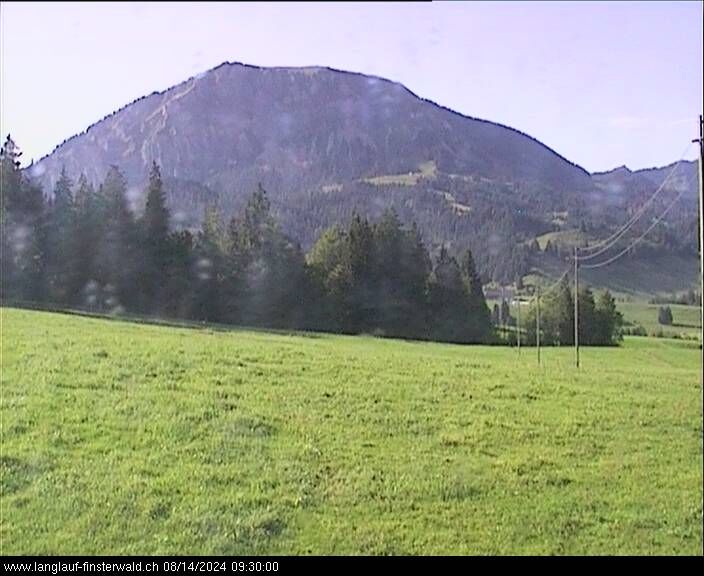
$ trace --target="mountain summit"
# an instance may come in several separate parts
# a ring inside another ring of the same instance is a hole
[[[553,186],[589,186],[589,174],[527,135],[504,126],[464,116],[420,98],[399,84],[379,78],[320,67],[290,68],[268,68],[226,63],[173,87],[138,100],[90,127],[87,131],[66,141],[36,166],[52,174],[64,163],[69,171],[87,169],[89,178],[101,179],[111,163],[119,164],[130,180],[140,181],[153,159],[161,165],[165,175],[196,181],[222,190],[233,186],[235,182],[273,179],[274,174],[289,186],[310,186],[332,185],[351,180],[416,171],[421,163],[434,161],[439,171],[508,181],[537,180],[549,182]]]
[[[97,184],[113,163],[122,169],[138,200],[153,160],[161,166],[172,210],[185,225],[197,226],[205,204],[217,202],[228,217],[260,183],[269,193],[285,229],[304,245],[310,245],[325,226],[344,220],[355,210],[374,216],[393,206],[405,221],[417,220],[428,242],[487,247],[490,261],[479,259],[483,273],[509,279],[516,266],[528,267],[528,258],[518,246],[533,237],[554,229],[556,220],[563,226],[575,226],[588,218],[618,218],[620,210],[628,207],[627,189],[615,199],[589,173],[530,136],[500,124],[468,117],[419,97],[400,84],[385,79],[322,67],[268,68],[226,62],[169,89],[140,98],[68,140],[28,169],[49,191],[64,166],[75,179],[82,172]],[[512,258],[526,264],[502,265]]]

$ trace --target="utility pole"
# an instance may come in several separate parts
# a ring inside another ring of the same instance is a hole
[[[521,350],[521,329],[520,318],[521,302],[519,297],[517,296],[516,300],[517,304],[517,341],[518,353],[520,356]]]
[[[700,306],[700,316],[701,326],[700,330],[701,342],[701,365],[700,370],[702,386],[702,407],[704,410],[704,179],[703,175],[704,153],[704,118],[700,113],[699,122],[699,153],[698,172],[699,194],[699,241],[700,263],[700,291],[701,295]]]
[[[702,366],[702,382],[704,385],[704,190],[703,168],[704,158],[704,118],[700,114],[699,121],[699,139],[692,142],[699,142],[698,182],[699,184],[699,241],[700,263],[700,290],[701,294],[700,311],[700,318],[701,324],[700,335],[702,339],[702,350],[701,354]]]
[[[536,324],[536,339],[537,355],[538,363],[540,366],[540,359],[541,361],[540,354],[540,287],[538,284],[537,288],[537,292],[536,301],[537,305]]]
[[[578,315],[578,302],[579,298],[578,289],[578,250],[576,245],[574,248],[574,289],[575,293],[574,302],[574,336],[576,360],[576,366],[578,369],[580,364],[579,349]]]
[[[500,311],[500,322],[502,327],[502,331],[507,340],[510,347],[510,340],[508,326],[506,320],[507,319],[503,317],[504,301],[505,303],[504,287],[505,286],[501,285],[501,303],[499,313]]]

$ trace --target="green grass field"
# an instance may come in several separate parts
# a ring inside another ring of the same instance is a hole
[[[543,364],[537,367],[534,350],[462,346],[351,337],[165,327],[2,308],[1,483],[0,543],[4,554],[702,554],[702,423],[699,351],[692,342],[630,337],[619,349],[583,349],[583,369],[573,368],[571,349],[543,349]]]
[[[541,250],[544,250],[549,240],[555,247],[571,248],[575,246],[582,246],[587,238],[586,234],[585,234],[578,229],[567,230],[547,233],[540,236],[536,237],[538,243]]]
[[[660,332],[665,336],[675,337],[676,336],[694,340],[700,338],[701,324],[700,307],[674,304],[669,304],[673,315],[673,324],[669,326],[658,324],[658,308],[665,305],[651,304],[642,301],[626,302],[619,301],[616,308],[622,313],[625,323],[625,328],[629,328],[637,324],[641,325],[650,335]],[[521,308],[522,317],[525,322],[531,306],[524,303]],[[492,299],[487,299],[487,304],[491,310],[495,304],[501,305],[500,300]],[[510,306],[511,315],[515,318],[517,317],[517,306],[513,302]]]
[[[623,258],[613,265],[594,269],[580,268],[580,285],[588,285],[594,290],[598,291],[608,288],[615,297],[632,301],[648,301],[654,296],[665,296],[686,291],[689,287],[699,289],[699,263],[697,257],[668,254],[660,254],[642,258]],[[538,283],[545,287],[551,285],[567,270],[572,270],[572,264],[566,259],[543,253],[535,255],[531,273],[523,277],[524,284],[529,285]],[[591,261],[585,262],[584,265],[604,262],[607,258],[599,257]],[[561,235],[565,238],[570,239],[570,232],[550,233]],[[549,235],[544,235],[541,241],[545,241]]]
[[[658,308],[666,305],[650,304],[639,302],[617,302],[617,309],[622,312],[625,321],[640,324],[650,333],[661,331],[666,335],[678,334],[697,337],[701,328],[700,307],[672,304],[668,304],[672,312],[673,318],[673,324],[669,326],[658,324]]]
[[[437,172],[436,162],[431,160],[420,164],[418,170],[402,174],[386,175],[359,179],[363,182],[377,186],[414,186],[422,179],[435,179]]]

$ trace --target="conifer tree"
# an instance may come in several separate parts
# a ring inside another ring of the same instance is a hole
[[[49,297],[55,302],[66,303],[70,301],[71,278],[74,273],[73,269],[75,262],[72,253],[73,248],[71,236],[76,217],[72,189],[72,182],[63,166],[60,176],[55,185],[53,199],[49,208],[48,220],[46,265]]]
[[[451,342],[466,342],[470,340],[468,332],[469,317],[468,300],[460,269],[455,259],[451,257],[443,246],[433,271],[429,287],[429,311],[433,337],[439,340]]]
[[[91,207],[97,209],[97,216],[100,238],[95,272],[103,293],[102,308],[108,311],[119,311],[133,308],[137,300],[136,282],[138,277],[137,260],[138,248],[137,227],[127,202],[127,183],[125,177],[117,166],[111,165],[95,199],[96,205]]]
[[[20,168],[20,158],[22,153],[9,134],[0,151],[0,178],[2,182],[2,192],[0,202],[0,217],[2,225],[2,234],[3,260],[0,265],[3,273],[3,295],[28,300],[42,300],[45,295],[45,269],[47,242],[46,213],[42,189],[23,174]]]
[[[223,256],[225,240],[220,213],[217,207],[213,205],[208,205],[205,210],[201,229],[196,238],[195,243],[194,265],[195,285],[193,299],[193,314],[196,319],[211,321],[224,321],[222,297],[222,288],[224,279]]]
[[[596,307],[597,325],[595,329],[597,336],[595,344],[602,345],[610,345],[615,343],[622,339],[622,332],[623,318],[620,312],[617,311],[615,301],[610,292],[607,290],[600,294],[596,302]]]
[[[546,326],[553,342],[557,341],[562,345],[570,345],[574,344],[574,302],[570,286],[568,277],[565,277],[555,291],[554,298],[554,306],[549,308],[550,312],[546,317]],[[551,302],[549,297],[546,302]]]
[[[346,256],[349,260],[346,264],[350,274],[350,292],[349,299],[351,308],[348,329],[354,333],[369,331],[375,326],[373,320],[375,311],[374,302],[374,283],[376,279],[374,275],[374,242],[372,229],[367,219],[355,214],[352,219],[346,236],[347,240]]]
[[[462,272],[468,299],[468,308],[470,325],[468,330],[472,342],[486,342],[490,337],[492,332],[491,321],[491,313],[486,302],[482,286],[481,279],[476,269],[474,258],[470,249],[466,250],[462,259]]]
[[[159,295],[160,289],[164,284],[168,275],[169,243],[169,211],[166,205],[166,200],[159,166],[153,161],[150,171],[146,197],[146,204],[141,224],[143,248],[141,268],[142,286],[142,305],[144,309],[153,313],[157,312],[164,303],[160,301]]]
[[[228,228],[227,257],[229,271],[225,283],[225,306],[229,317],[246,324],[277,327],[294,327],[300,322],[302,305],[300,298],[301,287],[305,277],[304,268],[304,258],[301,249],[280,231],[271,213],[271,207],[265,190],[260,184],[248,201],[242,214],[233,218]]]
[[[84,174],[81,174],[76,187],[75,200],[75,220],[70,233],[71,241],[71,248],[70,252],[74,259],[73,272],[70,278],[67,301],[78,306],[90,306],[97,303],[91,299],[91,286],[97,284],[98,274],[97,257],[97,248],[99,244],[102,216],[98,209],[99,203],[95,190]]]
[[[586,346],[591,345],[600,344],[599,340],[598,319],[596,309],[595,301],[593,293],[589,287],[581,287],[579,291],[579,297],[578,304],[579,308],[578,313],[579,314],[578,323],[579,343]],[[571,321],[574,322],[574,317]]]

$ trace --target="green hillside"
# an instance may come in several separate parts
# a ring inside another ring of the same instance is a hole
[[[698,307],[672,304],[668,304],[673,314],[673,324],[669,326],[658,324],[658,309],[661,305],[638,302],[618,302],[618,309],[622,312],[625,321],[643,326],[649,333],[662,332],[667,335],[680,334],[695,337],[700,333],[701,326],[700,311]]]
[[[571,249],[575,246],[583,246],[587,236],[578,229],[571,229],[562,231],[550,232],[537,237],[536,240],[541,250],[545,250],[547,243],[549,242],[556,247],[567,248]]]
[[[594,269],[580,268],[580,281],[596,289],[608,289],[617,297],[634,301],[647,301],[657,294],[663,296],[693,288],[699,289],[699,260],[693,256],[686,257],[663,253],[651,255],[647,258],[632,258],[624,257],[609,265]],[[571,259],[560,258],[556,255],[543,253],[536,257],[530,274],[523,276],[524,285],[540,284],[545,287],[550,285],[555,281],[567,270],[572,273],[573,263]],[[607,260],[606,255],[587,262],[582,265],[602,263]]]

